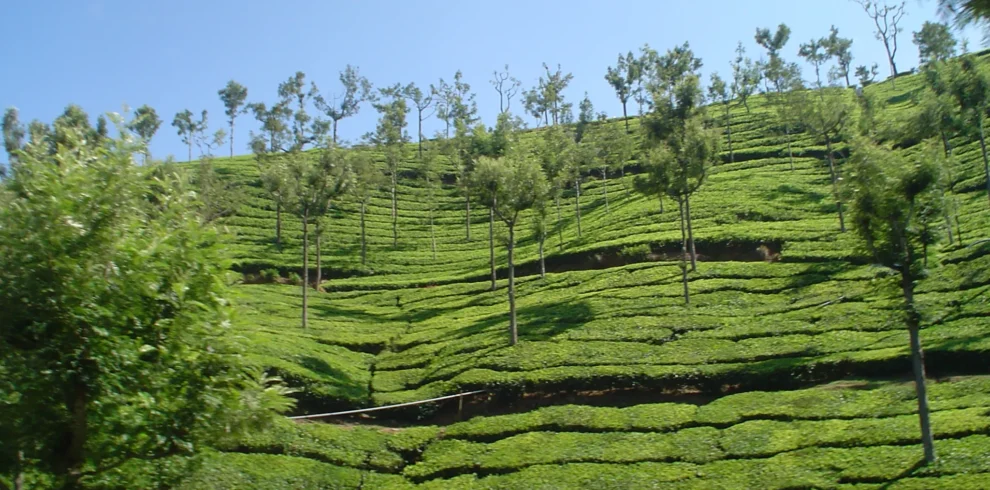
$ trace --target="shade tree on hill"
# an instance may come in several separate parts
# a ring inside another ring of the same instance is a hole
[[[406,130],[408,109],[406,101],[402,94],[400,85],[380,89],[381,99],[372,104],[379,113],[379,119],[375,132],[367,134],[366,138],[379,151],[384,155],[386,169],[389,179],[389,188],[391,200],[391,212],[393,243],[393,248],[398,248],[398,198],[397,193],[399,166],[407,157],[406,144],[409,140]]]
[[[222,89],[218,90],[218,94],[225,108],[225,113],[228,118],[229,132],[230,157],[233,157],[235,124],[236,117],[247,109],[244,105],[248,95],[248,89],[234,80],[230,80]]]
[[[878,64],[874,62],[871,66],[861,65],[856,68],[855,73],[860,87],[865,87],[874,83],[878,75]]]
[[[923,276],[926,262],[924,250],[937,239],[937,228],[932,221],[937,219],[940,202],[937,189],[939,167],[932,161],[938,157],[939,150],[930,142],[911,158],[863,138],[854,141],[852,153],[853,171],[851,177],[853,189],[853,226],[875,261],[896,271],[900,277],[900,287],[903,299],[903,320],[909,332],[911,357],[918,403],[918,409],[925,462],[934,463],[935,455],[929,412],[923,351],[920,340],[921,316],[915,298],[915,282]]]
[[[919,53],[919,61],[922,65],[936,62],[942,62],[947,61],[956,55],[956,48],[957,42],[952,33],[948,25],[941,23],[926,21],[920,30],[913,33],[913,43],[918,47]]]
[[[366,264],[367,254],[366,223],[366,217],[367,207],[373,197],[388,184],[389,179],[375,163],[368,151],[354,151],[348,153],[349,164],[354,176],[353,184],[350,188],[350,196],[358,203],[360,230],[360,256],[362,265]]]
[[[358,114],[362,103],[369,101],[372,96],[372,85],[365,77],[360,75],[359,68],[348,64],[339,75],[339,80],[343,90],[342,94],[335,93],[328,99],[321,96],[314,97],[317,109],[330,119],[332,127],[332,140],[334,144],[338,144],[338,125],[341,120]]]
[[[733,75],[731,86],[732,98],[738,99],[739,103],[745,107],[747,114],[751,112],[748,103],[749,97],[758,91],[759,85],[762,79],[762,72],[757,64],[750,58],[745,56],[746,51],[741,41],[739,42],[735,51],[736,55],[731,64]]]
[[[708,96],[710,103],[721,105],[722,117],[721,122],[717,124],[725,128],[725,132],[727,140],[727,147],[729,154],[729,163],[734,162],[734,155],[732,147],[731,112],[731,107],[732,97],[729,92],[728,87],[724,80],[719,76],[717,72],[713,72],[708,90]]]
[[[12,164],[16,163],[18,156],[18,152],[24,147],[26,132],[24,126],[19,120],[18,109],[11,107],[5,110],[0,128],[3,134],[4,148],[8,155],[8,163]]]
[[[493,70],[493,77],[490,81],[494,89],[499,96],[499,115],[508,112],[511,108],[511,101],[518,94],[521,87],[521,82],[510,74],[508,64],[506,64],[503,71]]]
[[[128,128],[136,134],[141,140],[144,146],[143,152],[145,156],[144,161],[146,164],[151,157],[150,148],[150,142],[153,137],[161,125],[162,122],[154,108],[147,105],[143,105],[135,110],[133,118],[128,124]]]
[[[489,202],[496,216],[506,225],[508,233],[507,248],[508,274],[509,328],[510,345],[516,345],[518,341],[515,294],[515,263],[514,258],[516,226],[521,212],[540,205],[545,201],[549,187],[539,164],[535,159],[528,157],[524,151],[511,151],[505,156],[498,159],[483,157],[479,159],[472,179],[477,193],[484,201]]]
[[[963,126],[966,136],[974,137],[979,141],[982,159],[984,164],[984,175],[988,199],[990,199],[990,161],[987,148],[985,126],[988,110],[990,110],[990,78],[985,74],[971,57],[965,57],[957,62],[947,64],[950,87],[950,92],[955,100],[963,122]]]
[[[768,60],[762,64],[763,79],[766,86],[767,96],[774,109],[786,140],[791,171],[794,169],[792,142],[792,132],[795,121],[794,101],[792,95],[803,88],[800,75],[800,69],[796,63],[785,61],[781,55],[782,50],[790,39],[791,29],[785,24],[780,24],[775,31],[771,32],[769,28],[758,28],[755,35],[755,41],[767,51]]]
[[[616,66],[607,68],[605,79],[613,89],[622,106],[624,124],[626,132],[629,132],[629,125],[627,107],[630,98],[634,96],[635,86],[640,76],[639,64],[631,50],[625,55],[620,53],[618,56]]]
[[[465,226],[466,240],[471,241],[471,203],[472,197],[470,192],[469,177],[474,165],[475,154],[472,142],[473,128],[479,119],[477,113],[476,94],[472,92],[470,84],[464,81],[462,72],[458,70],[454,75],[452,84],[441,78],[437,85],[431,85],[431,92],[436,96],[436,117],[445,122],[444,138],[450,138],[450,128],[455,128],[452,144],[446,146],[448,160],[455,162],[458,169],[458,180],[465,199]]]
[[[208,127],[207,111],[203,110],[199,119],[195,119],[192,111],[185,109],[175,115],[171,124],[175,128],[183,143],[187,145],[188,151],[188,161],[192,163],[192,148],[202,137]]]
[[[847,88],[851,87],[850,76],[852,69],[852,64],[853,56],[851,50],[853,40],[839,37],[837,27],[831,26],[829,37],[822,40],[822,44],[826,51],[828,56],[835,59],[836,64],[829,72],[829,80],[832,81],[844,80]]]
[[[608,194],[608,171],[618,171],[623,177],[626,164],[633,157],[635,149],[633,140],[620,128],[613,124],[606,124],[602,122],[595,126],[587,139],[588,143],[593,149],[597,167],[601,173],[602,181],[602,189],[606,214],[610,213]]]
[[[871,0],[852,0],[860,5],[873,22],[876,29],[874,33],[877,40],[881,41],[884,46],[891,75],[891,86],[896,87],[897,69],[895,59],[898,49],[898,34],[902,32],[902,28],[898,25],[906,14],[905,10],[906,2],[892,4]]]
[[[432,116],[435,111],[434,99],[435,95],[431,90],[423,91],[413,83],[410,83],[402,88],[402,94],[412,105],[416,110],[417,118],[417,151],[419,159],[423,159],[423,121],[427,118]]]
[[[569,129],[558,125],[543,130],[540,138],[535,145],[535,156],[539,161],[549,186],[548,198],[553,201],[556,211],[556,220],[555,227],[558,231],[558,246],[561,251],[563,246],[561,206],[560,202],[564,188],[568,182],[566,170],[569,148],[574,145],[574,137]],[[542,258],[543,242],[546,237],[546,212],[544,208],[543,222],[538,235],[540,252]]]

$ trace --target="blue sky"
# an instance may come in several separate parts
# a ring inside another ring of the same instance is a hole
[[[794,30],[784,55],[795,61],[799,43],[827,35],[830,25],[836,25],[842,35],[853,39],[854,65],[879,63],[882,77],[888,75],[883,47],[873,36],[873,24],[857,4],[846,0],[724,0],[526,1],[472,2],[452,0],[389,1],[215,0],[133,1],[110,0],[37,0],[5,3],[1,9],[5,20],[0,39],[5,49],[5,74],[0,79],[0,107],[18,107],[23,123],[35,118],[49,123],[70,103],[80,104],[91,115],[149,103],[164,121],[150,148],[156,158],[171,154],[185,160],[186,150],[170,124],[175,112],[209,110],[211,130],[225,126],[223,108],[216,91],[232,78],[249,87],[249,101],[273,102],[279,82],[301,70],[325,92],[336,90],[338,72],[347,64],[355,65],[377,86],[413,82],[424,87],[461,69],[476,93],[480,116],[491,126],[498,111],[498,97],[489,83],[493,71],[507,63],[526,88],[535,85],[545,61],[575,75],[565,97],[576,103],[587,91],[597,110],[620,116],[622,109],[602,75],[620,51],[636,50],[646,42],[660,52],[687,40],[704,63],[705,78],[714,69],[727,76],[737,41],[742,41],[753,59],[763,54],[753,41],[754,29],[786,23]],[[909,0],[897,57],[899,71],[917,66],[917,50],[910,37],[925,20],[936,19],[936,0]],[[376,115],[372,107],[363,106],[358,116],[340,122],[340,137],[355,142],[374,127]],[[245,114],[238,119],[235,153],[247,153],[248,132],[257,125]],[[972,50],[980,48],[978,33],[966,32]],[[428,134],[441,127],[439,121],[430,120],[423,131]]]

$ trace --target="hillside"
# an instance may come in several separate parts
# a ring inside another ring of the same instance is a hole
[[[189,485],[194,488],[398,488],[421,484],[428,488],[691,488],[732,487],[979,488],[990,478],[987,362],[990,356],[990,244],[985,241],[990,220],[978,142],[954,139],[958,163],[953,173],[963,244],[941,244],[916,292],[925,327],[921,335],[932,385],[933,424],[941,461],[915,472],[920,453],[913,387],[902,379],[910,373],[908,335],[903,325],[897,279],[890,270],[868,263],[852,232],[840,233],[821,144],[805,133],[795,135],[793,170],[783,137],[771,130],[771,112],[762,98],[753,98],[750,111],[734,105],[731,117],[735,162],[718,164],[691,204],[700,263],[690,279],[691,306],[684,306],[678,263],[666,259],[680,248],[676,204],[648,199],[632,191],[633,163],[624,178],[608,178],[607,189],[597,172],[585,176],[580,199],[582,234],[578,236],[573,189],[563,194],[560,223],[547,239],[547,278],[537,275],[537,243],[525,224],[518,231],[517,281],[520,345],[506,345],[505,247],[499,247],[500,290],[488,291],[487,212],[472,210],[471,241],[465,240],[464,199],[453,182],[454,167],[444,164],[445,182],[437,218],[437,258],[432,257],[423,184],[406,177],[399,187],[399,248],[391,249],[390,199],[383,193],[368,208],[368,264],[360,264],[356,206],[343,202],[334,213],[323,243],[324,293],[311,293],[309,329],[299,328],[300,287],[280,284],[239,284],[234,289],[236,331],[248,341],[247,357],[299,388],[299,414],[396,404],[480,389],[489,392],[466,400],[470,420],[451,423],[457,402],[380,412],[380,418],[350,420],[367,426],[288,422],[212,456]],[[283,251],[273,247],[275,209],[260,185],[253,158],[218,160],[217,171],[243,188],[250,198],[225,224],[234,236],[228,252],[236,270],[251,275],[273,267],[285,275],[301,267],[299,219],[283,217]],[[882,117],[895,122],[911,114],[921,77],[911,76],[866,88],[888,102]],[[756,249],[763,244],[781,255],[769,263]],[[411,178],[416,162],[409,160],[404,175]]]

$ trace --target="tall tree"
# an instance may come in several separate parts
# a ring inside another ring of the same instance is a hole
[[[410,101],[417,112],[417,142],[418,146],[417,150],[419,159],[423,159],[423,121],[435,112],[434,101],[434,94],[431,90],[425,93],[412,82],[402,89],[402,95]]]
[[[333,200],[346,191],[351,177],[342,154],[331,141],[320,145],[318,158],[310,158],[297,156],[287,159],[286,194],[293,197],[289,200],[289,208],[301,219],[302,229],[302,307],[301,324],[304,329],[308,326],[308,291],[310,287],[309,274],[309,224],[324,214]],[[321,278],[316,276],[314,287],[318,288]]]
[[[920,426],[925,462],[934,463],[935,455],[929,413],[923,352],[920,340],[921,316],[914,298],[915,283],[924,273],[924,258],[920,248],[924,248],[936,238],[926,220],[928,216],[936,215],[935,209],[940,204],[935,192],[938,170],[931,160],[933,145],[910,160],[901,153],[860,140],[854,146],[852,158],[855,168],[851,180],[854,187],[853,222],[856,231],[876,261],[898,272],[904,304],[904,321],[909,333],[911,355],[918,401]]]
[[[575,130],[574,138],[576,142],[580,142],[583,138],[589,126],[595,119],[594,106],[586,91],[585,94],[579,105],[579,115]]]
[[[330,100],[320,96],[315,97],[316,107],[326,115],[332,122],[332,141],[337,144],[338,124],[340,120],[359,114],[360,105],[371,97],[372,85],[365,77],[361,76],[358,67],[347,65],[344,70],[340,72],[339,79],[343,89],[343,94],[334,93]]]
[[[791,170],[794,169],[791,131],[793,124],[794,102],[791,97],[800,87],[800,68],[794,63],[788,63],[783,60],[780,53],[789,40],[791,31],[787,24],[780,24],[773,33],[767,28],[757,29],[755,39],[758,44],[766,49],[769,57],[763,68],[765,82],[773,88],[770,99],[777,113],[786,141]]]
[[[135,132],[142,141],[144,146],[145,163],[147,163],[151,157],[150,148],[150,142],[154,135],[160,127],[162,122],[153,108],[147,105],[143,105],[136,109],[132,121],[128,124],[128,128]]]
[[[564,116],[568,111],[565,105],[563,92],[573,79],[572,73],[563,73],[560,64],[552,73],[548,64],[544,62],[543,67],[546,73],[546,78],[541,77],[541,87],[546,106],[551,116],[553,125],[563,122]]]
[[[350,161],[349,165],[354,175],[354,183],[351,187],[351,195],[359,203],[361,256],[361,263],[365,265],[367,256],[366,224],[365,220],[367,207],[373,197],[385,186],[388,181],[386,177],[374,162],[369,153],[365,151],[356,150],[347,154]]]
[[[500,114],[510,111],[511,105],[511,101],[518,93],[521,86],[521,81],[510,75],[508,63],[501,72],[497,70],[493,71],[493,77],[490,82],[495,90],[499,94],[500,100]]]
[[[536,161],[516,152],[511,153],[499,159],[483,157],[478,161],[474,180],[478,194],[485,200],[492,203],[495,214],[508,228],[507,256],[508,260],[508,292],[510,321],[509,325],[510,345],[516,345],[518,341],[518,332],[516,315],[514,255],[515,245],[515,228],[521,212],[538,205],[545,199],[548,187],[541,168]]]
[[[9,158],[9,163],[15,163],[18,158],[18,152],[24,147],[25,129],[19,120],[17,108],[12,107],[5,109],[1,128],[3,133],[4,146]]]
[[[454,129],[453,145],[446,145],[449,158],[456,162],[459,170],[459,178],[465,199],[465,218],[466,240],[471,241],[470,229],[471,217],[471,187],[469,183],[469,176],[474,166],[474,160],[477,156],[472,143],[474,126],[478,119],[477,113],[476,96],[471,90],[471,86],[463,80],[463,74],[458,69],[453,78],[453,83],[449,84],[441,79],[437,87],[431,86],[431,90],[438,95],[438,105],[437,114],[446,124],[444,133],[445,137],[449,137],[451,125]]]
[[[829,79],[834,81],[842,79],[846,82],[846,87],[851,87],[850,76],[852,69],[852,63],[853,57],[851,51],[853,40],[839,37],[837,28],[832,25],[829,37],[824,40],[823,44],[827,52],[828,56],[835,59],[837,65],[829,72]]]
[[[955,99],[969,136],[976,136],[980,143],[981,154],[983,159],[988,199],[990,199],[990,162],[987,149],[985,125],[988,110],[990,110],[990,78],[980,68],[977,62],[970,57],[964,57],[949,77],[951,85],[951,93]],[[955,68],[957,64],[951,64],[950,67]]]
[[[627,103],[634,93],[638,68],[633,54],[630,50],[626,55],[619,54],[616,66],[607,68],[605,79],[614,90],[622,106],[623,112],[623,117],[626,131],[629,132],[629,126],[627,108]]]
[[[188,161],[192,162],[192,148],[194,144],[200,136],[207,128],[207,111],[203,110],[199,121],[195,120],[192,112],[187,109],[176,114],[172,122],[172,126],[176,128],[182,142],[186,144],[188,148]]]
[[[230,156],[233,157],[234,147],[234,140],[235,120],[237,115],[243,112],[246,108],[244,105],[247,98],[248,92],[247,88],[233,80],[229,80],[225,87],[219,90],[218,94],[225,108],[225,114],[227,115],[229,124],[229,132]]]
[[[218,129],[210,139],[204,139],[199,142],[201,153],[199,164],[193,176],[193,182],[197,188],[198,206],[202,223],[210,223],[222,217],[229,216],[236,211],[242,200],[239,188],[230,182],[220,178],[213,165],[213,150],[223,146],[226,140],[226,132],[222,129]]]
[[[435,142],[429,142],[425,153],[420,156],[418,168],[418,174],[426,191],[426,202],[428,214],[428,223],[433,261],[437,261],[437,246],[434,217],[438,206],[438,194],[440,186],[439,165],[439,158],[442,152],[441,145],[449,143],[441,138],[436,138]]]
[[[390,181],[391,211],[393,238],[393,248],[398,248],[398,202],[397,191],[399,167],[400,163],[407,158],[406,144],[409,139],[406,131],[408,107],[405,99],[402,95],[400,85],[379,89],[383,100],[373,104],[380,115],[375,132],[368,135],[368,140],[384,154],[387,171]]]
[[[563,189],[567,182],[566,170],[570,148],[574,145],[574,138],[567,129],[561,126],[554,126],[542,131],[542,137],[537,144],[536,153],[539,160],[549,187],[547,199],[552,199],[556,208],[556,220],[555,227],[558,232],[558,248],[563,251],[561,200]],[[543,233],[538,236],[542,239],[539,247],[542,256],[543,246],[542,240],[546,238],[545,216],[542,224]]]
[[[952,33],[948,25],[941,23],[934,23],[927,20],[922,26],[921,30],[913,33],[913,43],[919,48],[919,59],[922,64],[945,61],[955,56],[957,42]]]
[[[728,146],[730,163],[734,162],[734,155],[732,147],[731,114],[731,97],[727,88],[727,84],[721,78],[716,71],[711,74],[711,81],[708,90],[708,95],[711,102],[720,104],[722,108],[723,118],[721,125],[725,128]]]
[[[634,149],[633,140],[614,124],[598,124],[589,138],[590,142],[595,148],[595,158],[602,177],[602,191],[607,215],[610,211],[608,196],[609,171],[619,171],[624,178],[624,168],[626,164],[633,156]]]
[[[745,56],[745,49],[740,41],[736,49],[736,56],[732,63],[733,77],[731,88],[733,99],[738,98],[740,104],[746,108],[747,113],[751,112],[748,103],[748,98],[757,91],[761,76],[758,66],[749,58]]]
[[[293,405],[282,394],[248,378],[228,328],[230,310],[223,278],[222,246],[216,230],[200,225],[193,209],[192,195],[182,181],[153,167],[135,167],[132,154],[143,149],[124,138],[97,149],[82,142],[90,135],[70,128],[64,136],[71,146],[56,147],[54,155],[40,145],[21,154],[11,176],[0,187],[0,283],[0,373],[4,401],[0,406],[4,438],[0,451],[0,474],[37,474],[46,487],[72,489],[100,486],[144,487],[153,478],[164,488],[174,486],[188,468],[176,461],[232,434],[242,433],[256,422],[274,421],[270,408],[288,409]],[[143,471],[141,462],[165,461],[157,475]],[[128,471],[116,470],[135,461]]]
[[[906,2],[892,5],[871,0],[852,0],[860,5],[876,26],[875,38],[883,43],[891,72],[891,83],[892,87],[896,86],[897,69],[895,59],[898,48],[898,35],[903,29],[898,25],[906,14],[905,10]]]

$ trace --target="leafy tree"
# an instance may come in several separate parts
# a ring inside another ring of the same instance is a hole
[[[622,105],[624,122],[626,131],[629,132],[629,126],[627,110],[627,103],[634,93],[637,80],[638,68],[636,60],[632,52],[630,51],[624,56],[620,53],[615,67],[608,67],[605,79],[614,90]]]
[[[609,213],[608,186],[608,172],[618,170],[623,178],[625,164],[633,157],[634,148],[633,140],[615,125],[609,124],[599,124],[595,129],[590,139],[595,149],[595,159],[602,175],[603,191],[606,213]]]
[[[891,86],[896,87],[897,70],[895,60],[898,48],[897,36],[903,29],[898,25],[906,14],[905,9],[906,3],[902,2],[898,5],[890,5],[871,0],[853,0],[861,6],[874,23],[876,28],[875,38],[883,43],[891,72]]]
[[[233,214],[240,204],[242,199],[238,187],[220,178],[213,165],[213,150],[223,146],[226,139],[226,132],[222,129],[218,129],[214,134],[211,140],[200,141],[201,155],[199,165],[194,175],[193,182],[198,190],[198,206],[203,223],[210,223],[217,219]]]
[[[37,120],[33,120],[28,126],[28,144],[37,148],[46,147],[50,152],[52,136],[52,130],[48,125]]]
[[[559,64],[554,72],[550,72],[550,68],[544,61],[543,66],[546,73],[546,78],[541,77],[540,84],[547,109],[551,116],[554,125],[562,122],[563,116],[568,111],[565,106],[563,92],[573,79],[572,73],[563,73]]]
[[[187,109],[176,114],[171,125],[176,128],[182,142],[186,144],[188,148],[188,161],[192,162],[192,149],[193,145],[200,136],[208,128],[207,117],[207,111],[203,110],[199,121],[195,120],[192,112]]]
[[[555,205],[557,218],[555,226],[558,231],[558,248],[563,251],[562,221],[560,201],[564,187],[568,180],[566,170],[570,148],[574,145],[574,137],[564,127],[554,126],[543,131],[541,140],[537,143],[536,155],[544,172],[545,180],[549,184],[547,198],[552,199]],[[543,245],[542,241],[546,238],[545,215],[544,217],[543,232],[540,236],[541,241],[540,248],[542,256]]]
[[[473,176],[473,182],[477,189],[476,194],[480,196],[483,202],[490,203],[495,214],[508,228],[507,255],[508,259],[508,290],[510,317],[510,345],[516,345],[518,341],[515,298],[515,274],[514,267],[515,227],[522,211],[533,208],[546,199],[548,185],[539,164],[534,160],[526,157],[518,152],[511,153],[499,159],[484,157],[480,158]]]
[[[763,67],[765,83],[773,87],[770,99],[783,126],[783,132],[786,140],[791,171],[794,167],[791,131],[794,120],[794,101],[792,97],[797,90],[801,88],[800,69],[795,63],[786,63],[779,54],[789,40],[791,31],[787,24],[780,24],[774,33],[767,28],[756,29],[755,41],[766,50],[769,58]]]
[[[521,86],[521,81],[510,75],[508,64],[505,64],[503,73],[497,70],[493,71],[493,77],[490,82],[500,97],[500,114],[510,111],[512,97],[517,95]]]
[[[704,128],[702,122],[703,115],[701,92],[697,75],[690,73],[674,86],[674,95],[656,107],[655,111],[644,123],[647,141],[660,152],[650,160],[657,165],[656,172],[665,174],[666,193],[678,202],[681,213],[681,224],[685,232],[683,248],[690,253],[691,271],[696,270],[696,252],[691,221],[690,196],[698,190],[706,178],[708,170],[717,158],[718,146],[718,136]]]
[[[322,96],[315,97],[316,107],[332,120],[332,137],[334,144],[338,143],[337,132],[339,120],[358,114],[361,104],[371,98],[372,85],[366,78],[360,75],[359,68],[347,65],[338,77],[343,88],[343,94],[339,95],[335,94],[329,102]]]
[[[402,93],[412,104],[417,111],[418,130],[417,128],[418,158],[423,159],[423,131],[422,127],[424,119],[431,116],[435,112],[434,101],[434,95],[432,91],[425,93],[412,82],[402,89]]]
[[[722,125],[724,126],[727,137],[730,163],[735,161],[732,146],[731,117],[731,98],[725,82],[720,77],[716,71],[711,74],[711,82],[708,91],[709,99],[714,103],[720,103],[723,113],[723,120]]]
[[[524,90],[523,94],[525,111],[536,119],[538,128],[542,124],[549,126],[550,124],[548,104],[540,85],[529,90]]]
[[[15,163],[18,158],[18,152],[24,147],[25,130],[23,126],[19,121],[18,112],[16,108],[6,108],[0,129],[2,129],[5,149],[8,154],[10,163]]]
[[[397,183],[400,163],[407,157],[406,144],[409,139],[405,131],[407,120],[408,107],[398,84],[392,87],[380,89],[381,95],[385,100],[377,102],[373,104],[380,115],[375,132],[368,135],[367,139],[384,154],[387,171],[390,179],[391,210],[393,237],[393,248],[398,248],[398,220]]]
[[[354,175],[354,182],[351,188],[351,195],[359,203],[360,223],[361,258],[362,265],[366,263],[367,251],[366,228],[365,219],[367,206],[374,195],[385,186],[388,180],[382,172],[375,164],[369,153],[364,151],[354,151],[347,154],[350,160],[349,165]]]
[[[923,352],[920,340],[921,317],[914,299],[915,282],[925,275],[921,249],[935,240],[927,217],[934,215],[939,204],[935,189],[938,178],[938,168],[931,160],[938,157],[938,151],[931,145],[910,160],[899,152],[861,140],[856,142],[852,154],[854,169],[851,180],[854,188],[853,223],[867,250],[877,262],[898,272],[904,304],[904,320],[909,332],[912,363],[918,400],[921,432],[925,461],[932,464],[935,458],[927,395]]]
[[[958,65],[954,64],[948,65],[951,69],[949,76],[950,89],[960,111],[963,124],[970,136],[974,136],[979,139],[982,158],[984,163],[987,193],[990,199],[990,162],[988,158],[985,129],[986,114],[990,108],[990,79],[970,56],[962,59]]]
[[[875,82],[875,80],[878,75],[878,65],[875,63],[870,67],[863,65],[858,66],[855,71],[855,75],[857,78],[861,87],[865,87]]]
[[[162,122],[153,108],[147,105],[143,105],[135,111],[133,119],[129,124],[128,127],[137,134],[144,144],[145,163],[147,163],[151,157],[150,150],[150,141],[161,125]]]
[[[733,99],[738,98],[740,103],[746,108],[747,113],[749,113],[748,98],[757,90],[761,78],[761,74],[758,66],[749,58],[745,56],[745,50],[741,42],[739,42],[736,49],[736,57],[731,64],[733,72],[733,78],[731,86],[732,96]]]
[[[919,52],[919,59],[922,64],[946,61],[955,56],[957,41],[953,36],[948,25],[941,23],[934,23],[927,20],[923,25],[920,31],[913,33],[913,43],[918,46]]]
[[[471,241],[470,228],[470,222],[471,187],[469,183],[469,176],[474,166],[474,160],[478,154],[475,150],[473,127],[478,120],[475,95],[471,90],[471,85],[463,81],[463,74],[459,70],[454,74],[453,83],[449,84],[442,79],[437,86],[431,86],[431,91],[437,96],[437,116],[446,122],[444,136],[450,138],[450,126],[454,127],[455,132],[452,145],[446,145],[445,149],[448,153],[448,158],[456,163],[459,170],[459,181],[465,197],[465,218],[466,240]]]
[[[107,118],[102,114],[97,117],[97,125],[95,130],[97,141],[102,142],[109,138],[109,132]]]
[[[228,118],[230,132],[229,136],[230,140],[230,156],[233,157],[234,147],[234,133],[236,116],[248,108],[243,107],[247,98],[248,92],[247,88],[233,80],[229,80],[225,87],[219,90],[218,94],[225,108],[225,113]]]
[[[223,279],[225,267],[217,231],[200,225],[184,183],[157,167],[135,167],[131,155],[144,148],[125,138],[97,147],[81,143],[88,135],[74,128],[62,135],[71,144],[58,147],[54,155],[38,145],[21,154],[11,176],[0,187],[0,276],[0,371],[5,374],[0,382],[3,443],[0,447],[0,471],[20,483],[24,474],[43,474],[53,488],[135,487],[129,478],[157,477],[162,488],[174,485],[187,468],[183,461],[209,444],[273,420],[271,409],[286,410],[293,405],[279,386],[266,386],[272,379],[242,366],[234,338],[227,336],[230,311]],[[136,476],[157,461],[174,473]]]
[[[289,207],[302,221],[302,255],[303,261],[302,274],[302,328],[306,328],[308,321],[309,257],[309,223],[327,213],[332,201],[347,191],[351,178],[350,172],[342,153],[331,141],[319,146],[318,158],[288,158],[285,181],[288,188],[285,193],[290,196]],[[321,279],[318,273],[315,283],[317,290]]]
[[[836,59],[836,66],[829,72],[829,79],[834,81],[844,79],[847,87],[851,87],[850,77],[850,73],[852,69],[852,61],[853,57],[851,51],[853,40],[839,37],[837,28],[832,25],[829,37],[822,41],[827,52],[828,56]]]
[[[438,205],[438,198],[437,194],[440,186],[439,165],[439,158],[442,152],[441,145],[447,143],[446,141],[436,137],[436,141],[428,143],[427,150],[420,158],[418,172],[419,176],[423,181],[424,187],[427,192],[426,198],[432,257],[435,262],[437,258],[437,248],[434,218]]]
[[[52,124],[53,134],[51,153],[55,152],[58,146],[67,146],[81,144],[94,145],[98,140],[95,131],[90,123],[88,115],[79,105],[71,104],[64,109],[63,113],[56,118]],[[73,132],[77,132],[83,135],[82,141],[75,141],[67,136]]]
[[[853,106],[849,100],[848,95],[843,89],[836,87],[821,87],[816,90],[802,94],[804,100],[799,104],[800,118],[807,131],[826,143],[826,156],[833,193],[836,203],[841,233],[846,231],[843,204],[839,188],[841,179],[836,161],[833,143],[839,140],[853,112]]]
[[[574,138],[576,142],[580,142],[583,138],[589,125],[593,122],[595,118],[594,107],[586,91],[584,97],[579,105],[579,115],[575,130],[575,134]]]

